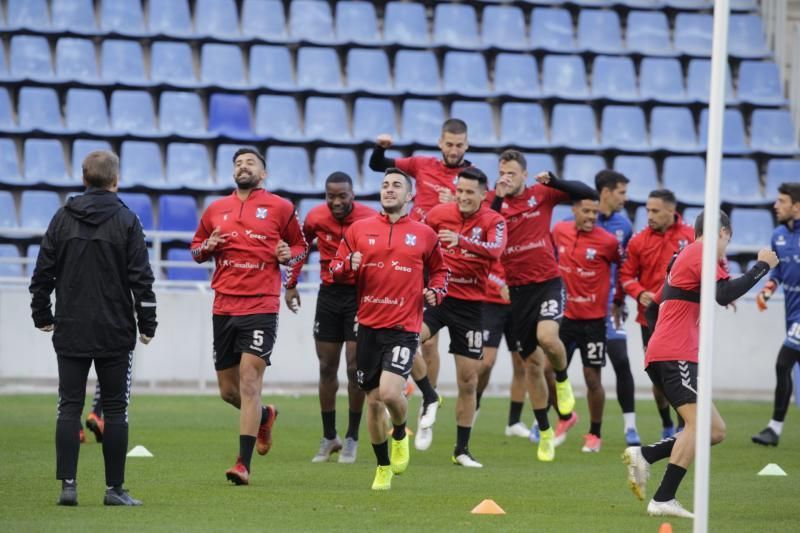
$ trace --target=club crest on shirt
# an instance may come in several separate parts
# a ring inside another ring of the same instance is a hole
[[[786,244],[786,240],[784,235],[778,235],[775,242],[776,246],[785,246]]]
[[[587,248],[586,251],[586,259],[591,261],[595,259],[597,252],[597,250],[593,248]]]
[[[679,251],[683,250],[687,245],[688,247],[688,240],[684,239],[681,239],[678,241]]]
[[[369,238],[368,240],[368,244],[371,246],[374,246],[376,242],[377,241],[373,238]]]
[[[533,207],[537,205],[537,201],[535,197],[533,196],[532,196],[528,199],[528,203],[529,207]]]
[[[471,239],[475,240],[479,240],[481,238],[482,228],[478,227],[474,227],[476,228],[472,228],[472,230]]]
[[[416,244],[417,236],[414,234],[409,233],[405,235],[405,244],[408,246],[415,246]]]
[[[268,213],[268,209],[265,207],[257,207],[256,210],[256,218],[260,219],[264,219],[266,218]]]

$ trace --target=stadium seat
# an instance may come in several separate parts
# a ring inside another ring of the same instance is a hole
[[[489,177],[490,183],[498,174],[498,168],[499,164],[498,155],[494,153],[473,152],[466,154],[466,160],[470,162],[472,166],[481,169]]]
[[[450,116],[453,118],[459,118],[468,124],[469,130],[469,142],[474,145],[492,146],[497,144],[497,137],[494,125],[492,110],[490,104],[486,102],[466,101],[456,101],[452,103]]]
[[[297,103],[294,97],[281,95],[259,95],[256,101],[255,131],[258,136],[290,141],[304,139],[301,129]]]
[[[195,75],[191,48],[187,42],[157,41],[152,43],[151,50],[151,80],[157,83],[162,82],[174,85],[192,87],[197,85],[197,79]]]
[[[740,110],[736,109],[725,109],[723,129],[723,152],[726,154],[743,154],[751,151],[746,142],[744,120]],[[704,149],[707,143],[708,127],[708,109],[703,109],[700,116],[699,135],[699,144]]]
[[[685,13],[678,13],[675,19],[674,44],[676,50],[690,55],[701,56],[709,56],[711,53],[713,18],[711,14]]]
[[[119,197],[128,208],[136,214],[145,232],[153,229],[154,220],[151,200],[149,195],[144,193],[119,193]]]
[[[483,54],[475,52],[465,52],[454,51],[445,53],[444,60],[444,91],[465,95],[478,96],[486,96],[490,91],[486,63]]]
[[[781,159],[773,158],[768,161],[766,173],[766,184],[765,189],[767,200],[772,201],[777,198],[778,188],[783,182],[797,182],[800,175],[800,160],[790,159]]]
[[[10,191],[0,190],[0,236],[2,233],[2,229],[15,228],[19,226],[17,218],[17,212],[13,196]]]
[[[694,152],[700,149],[698,144],[694,121],[690,109],[685,107],[654,107],[651,112],[650,127],[650,138],[651,146],[655,149],[663,149],[678,152]]]
[[[50,19],[48,15],[49,12],[46,0],[8,0],[7,7],[7,27],[10,29],[25,28],[38,31],[42,30],[46,30],[50,28]]]
[[[620,155],[614,159],[614,169],[627,177],[630,181],[627,188],[627,195],[629,200],[638,203],[645,203],[650,191],[658,188],[658,182],[655,162],[651,157],[643,156],[638,156]]]
[[[190,232],[194,233],[197,229],[199,222],[197,212],[197,205],[194,197],[185,195],[176,195],[166,194],[159,197],[159,218],[158,229],[162,231],[175,231]]]
[[[711,62],[707,59],[694,59],[689,62],[687,81],[687,90],[689,98],[697,102],[708,103],[710,94]],[[726,99],[729,104],[735,101],[733,86],[729,65],[726,71]]]
[[[543,110],[539,104],[509,102],[502,104],[501,113],[501,142],[505,145],[529,148],[543,147],[548,145],[545,120]]]
[[[642,98],[665,102],[680,103],[687,102],[686,92],[684,86],[681,65],[677,59],[665,58],[646,57],[641,61],[640,74],[640,94]]]
[[[19,92],[18,115],[20,127],[24,129],[32,129],[58,133],[63,131],[62,121],[58,97],[54,89],[41,87],[22,87]]]
[[[705,160],[698,156],[670,156],[665,159],[663,170],[663,187],[674,192],[679,202],[692,205],[703,205],[705,194]]]
[[[51,191],[38,191],[24,190],[20,196],[20,204],[19,211],[21,228],[30,229],[45,230],[48,226],[53,216],[62,205],[58,193]]]
[[[0,244],[0,277],[22,277],[24,276],[22,263],[8,263],[1,261],[4,259],[19,259],[20,257],[18,249],[15,244]],[[0,199],[0,205],[2,205],[2,199]]]
[[[10,39],[10,75],[20,78],[43,80],[53,79],[54,75],[49,44],[44,36],[16,35]]]
[[[785,105],[786,101],[781,83],[779,70],[777,64],[771,61],[741,61],[739,69],[738,97],[741,101],[761,106]]]
[[[209,270],[205,268],[194,267],[166,266],[166,279],[174,281],[188,281],[207,282],[209,278]],[[166,254],[166,261],[178,261],[193,265],[196,264],[191,254],[190,250],[182,248],[170,248]]]
[[[491,46],[506,49],[518,49],[523,50],[528,47],[528,41],[526,36],[525,19],[524,15],[519,7],[511,6],[488,6],[483,9],[482,18],[482,43],[486,46]]]
[[[640,206],[636,208],[633,224],[633,231],[636,232],[640,231],[648,227],[646,206]]]
[[[798,150],[795,128],[789,111],[781,109],[756,109],[753,113],[751,119],[751,145],[754,150],[777,155],[784,155],[797,154]]]
[[[267,189],[271,191],[281,191],[293,193],[301,193],[314,191],[311,182],[310,166],[306,149],[300,147],[270,146],[267,150],[266,159],[269,172],[266,182]]]
[[[94,6],[93,0],[52,0],[51,7],[52,28],[56,30],[76,32],[77,33],[93,33],[97,31],[95,19]]]
[[[264,86],[277,89],[293,89],[296,85],[289,51],[286,46],[278,46],[256,45],[250,49],[250,83],[257,86]]]
[[[632,11],[628,14],[627,23],[626,42],[628,50],[649,55],[671,55],[673,50],[667,18],[665,12],[655,11]]]
[[[552,155],[540,153],[526,153],[525,156],[529,175],[528,180],[528,185],[535,183],[535,175],[542,171],[547,170],[557,173],[557,167]],[[493,181],[494,176],[489,173],[490,181]],[[499,167],[499,163],[497,163],[498,169]]]
[[[314,0],[294,0],[290,5],[290,34],[293,39],[316,42],[335,42],[333,27],[333,17],[328,3]]]
[[[0,79],[5,79],[9,78],[9,72],[7,63],[6,59],[5,46],[1,40],[0,43]]]
[[[155,124],[155,116],[151,97],[147,92],[139,91],[117,90],[112,93],[110,106],[112,126],[116,130],[142,136],[153,136],[158,134]]]
[[[355,153],[349,149],[334,148],[324,147],[317,150],[315,154],[314,163],[314,178],[315,188],[319,190],[324,190],[326,178],[332,173],[338,171],[347,173],[356,184],[358,181],[358,165]]]
[[[349,142],[351,138],[347,113],[344,101],[339,98],[311,97],[306,100],[305,115],[305,136],[314,139],[320,139],[332,142]]]
[[[362,1],[343,0],[336,2],[336,36],[339,41],[372,44],[380,42],[380,36],[378,32],[377,19],[374,5],[370,2]]]
[[[281,0],[244,0],[242,5],[241,22],[243,36],[279,41],[287,39],[286,21],[283,3]]]
[[[208,130],[226,136],[238,139],[252,139],[253,131],[253,121],[249,103],[246,95],[236,94],[213,93],[209,99]]]
[[[195,34],[203,36],[208,36],[226,39],[238,39],[240,35],[238,30],[239,26],[237,8],[235,0],[195,0]]]
[[[37,262],[40,249],[40,244],[31,244],[33,245],[28,245],[26,253],[26,259],[28,260],[27,267],[27,275],[32,276]]]
[[[407,45],[423,45],[429,42],[428,24],[424,6],[419,3],[409,3],[396,1],[386,3],[384,18],[384,38],[385,42]]]
[[[407,99],[403,102],[402,111],[402,138],[404,142],[416,142],[426,144],[432,144],[440,137],[442,124],[444,120],[444,113],[441,102],[434,100],[425,100]]]
[[[601,119],[601,143],[608,147],[626,151],[646,151],[650,149],[647,137],[644,112],[640,106],[624,106],[610,105],[603,108]]]
[[[201,62],[201,81],[206,84],[227,87],[240,88],[246,85],[245,72],[241,49],[238,45],[207,43],[202,45]]]
[[[301,224],[305,221],[308,214],[310,210],[317,206],[325,204],[325,200],[315,199],[301,199],[297,205],[296,210],[298,214]]]
[[[567,154],[564,159],[562,175],[563,179],[581,181],[594,188],[595,184],[594,179],[596,174],[600,171],[608,167],[602,156],[595,155]]]
[[[740,263],[728,256],[727,261],[727,265],[728,271],[732,276],[737,277],[743,273],[742,268]]]
[[[594,149],[598,147],[595,129],[595,116],[593,110],[588,105],[574,104],[556,104],[553,109],[551,123],[551,140],[554,145],[580,149]]]
[[[107,134],[110,129],[106,99],[101,90],[72,88],[67,91],[65,111],[65,116],[67,128],[74,131],[90,132],[99,135]]]
[[[0,183],[8,185],[11,184],[20,184],[22,181],[22,175],[18,159],[17,150],[13,140],[6,138],[0,138]]]
[[[333,48],[313,47],[300,47],[297,54],[297,86],[304,89],[312,89],[318,91],[340,91],[343,85],[338,55]]]
[[[100,12],[100,25],[103,32],[136,35],[142,35],[146,33],[144,21],[144,16],[140,0],[102,0]]]
[[[704,209],[701,207],[688,207],[684,209],[682,215],[683,221],[687,224],[693,226],[697,218]]]
[[[495,93],[524,97],[537,97],[541,95],[537,63],[533,56],[520,54],[501,53],[495,58],[494,83]]]
[[[635,70],[632,59],[627,57],[597,56],[594,61],[592,72],[592,96],[600,98],[607,98],[615,100],[634,101],[639,99]]]
[[[167,147],[166,157],[167,181],[170,185],[182,185],[190,189],[205,190],[216,187],[212,177],[208,152],[204,145],[195,143],[170,143]]]
[[[766,202],[760,191],[759,175],[755,160],[739,158],[724,158],[721,165],[720,184],[720,197],[722,201],[740,205],[752,205]]]
[[[395,57],[395,88],[399,91],[415,94],[439,94],[441,90],[438,65],[433,52],[416,50],[399,50]]]
[[[217,183],[222,184],[231,183],[233,175],[233,156],[240,147],[239,145],[229,144],[222,144],[217,147],[215,163],[215,173]]]
[[[578,18],[578,44],[579,48],[599,53],[616,53],[623,50],[621,30],[619,16],[616,11],[608,10],[581,9]]]
[[[766,39],[761,16],[756,14],[732,14],[729,19],[729,26],[728,53],[733,56],[749,58],[754,58],[763,57],[771,54],[766,45]]]
[[[120,185],[124,188],[138,185],[158,189],[165,188],[167,184],[165,179],[161,153],[157,144],[152,142],[134,141],[124,141],[121,146],[120,159]]]
[[[364,154],[362,168],[362,179],[361,183],[354,183],[356,194],[375,194],[379,192],[384,174],[380,172],[373,171],[369,166],[369,160],[372,154],[372,149],[367,149]],[[385,157],[392,159],[401,158],[402,154],[395,150],[386,150]]]
[[[550,225],[551,229],[558,223],[569,219],[573,217],[572,207],[568,205],[559,204],[554,207],[552,212]]]
[[[76,139],[72,145],[72,174],[73,180],[79,183],[82,181],[82,163],[86,156],[91,152],[97,150],[112,150],[109,142],[101,140]]]
[[[543,94],[567,98],[578,98],[582,99],[588,96],[585,65],[583,59],[579,56],[572,56],[546,55],[543,64]]]
[[[433,22],[434,42],[441,45],[463,48],[474,48],[480,45],[475,9],[472,5],[449,3],[437,3],[435,6]]]
[[[148,21],[150,33],[161,34],[182,37],[186,37],[192,35],[192,23],[190,10],[188,0],[149,0],[147,4],[148,6]]]
[[[731,223],[734,230],[728,250],[730,254],[739,251],[756,251],[761,248],[769,245],[774,226],[772,215],[769,210],[752,208],[733,208],[730,215]]]
[[[533,8],[531,22],[531,47],[560,52],[575,50],[573,26],[572,18],[566,9],[558,8],[538,8]]]
[[[214,194],[210,194],[205,196],[203,201],[202,210],[203,212],[208,209],[209,206],[215,201],[224,197],[223,195]]]
[[[65,38],[58,39],[56,46],[56,73],[58,78],[77,80],[85,82],[96,82],[98,79],[98,73],[94,45],[89,39]]]
[[[397,128],[395,118],[395,108],[393,102],[389,100],[373,98],[356,98],[353,110],[353,136],[356,141],[364,140],[370,142],[374,142],[377,136],[382,133],[388,133],[397,138]]]
[[[193,92],[185,92],[163,91],[160,97],[159,129],[162,133],[179,135],[187,137],[200,138],[206,138],[210,136],[207,131],[200,96]]]
[[[377,49],[354,49],[349,50],[347,54],[347,85],[350,90],[365,90],[375,93],[394,93],[390,73],[389,62],[385,52]]]
[[[128,84],[147,84],[142,48],[139,42],[109,39],[102,41],[101,52],[102,79],[107,82],[116,82]]]
[[[0,130],[5,131],[14,131],[18,129],[15,119],[10,97],[6,87],[0,87]]]

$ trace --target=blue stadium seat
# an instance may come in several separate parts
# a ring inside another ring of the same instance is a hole
[[[41,130],[49,132],[62,132],[63,128],[58,97],[54,89],[38,87],[24,87],[19,90],[18,116],[20,128]]]
[[[713,7],[713,0],[665,0],[662,4],[680,10],[696,10],[709,9]]]
[[[197,85],[197,81],[193,66],[192,51],[188,43],[167,41],[157,41],[152,43],[151,50],[151,80],[156,83],[162,82],[180,86],[192,87]]]
[[[259,136],[291,141],[304,139],[301,129],[297,103],[294,97],[279,95],[259,95],[256,102],[255,132]]]
[[[741,61],[739,71],[738,96],[741,101],[762,106],[776,105],[781,106],[786,103],[780,78],[780,73],[776,63],[769,61]]]
[[[20,223],[20,228],[45,230],[48,226],[53,216],[62,205],[58,193],[51,191],[36,191],[24,190],[20,196],[20,205],[19,209]]]
[[[594,180],[595,176],[598,172],[607,168],[606,163],[602,156],[593,155],[569,154],[564,157],[562,177],[568,180],[579,180],[594,188],[595,183]]]
[[[207,43],[202,45],[201,62],[201,81],[206,84],[224,87],[242,87],[246,85],[245,72],[241,48],[237,45]]]
[[[379,192],[384,174],[380,172],[373,171],[369,166],[369,160],[372,154],[372,149],[368,149],[364,154],[363,161],[361,168],[362,179],[361,183],[354,184],[356,194],[374,194]],[[401,153],[395,150],[386,150],[385,157],[393,159],[402,157]]]
[[[628,101],[634,101],[639,99],[635,70],[632,59],[628,57],[598,56],[594,61],[592,75],[592,95],[596,97]]]
[[[19,129],[16,123],[9,93],[5,87],[0,87],[0,130],[5,131],[14,131]]]
[[[159,129],[163,133],[196,138],[206,138],[211,137],[207,131],[200,96],[193,92],[163,91],[160,97]]]
[[[342,0],[336,3],[336,34],[339,41],[372,44],[380,41],[377,25],[377,18],[373,3],[362,1]]]
[[[572,18],[566,9],[558,8],[538,8],[533,8],[531,23],[531,45],[536,48],[562,52],[575,50],[573,26]]]
[[[306,149],[301,147],[269,146],[266,156],[268,171],[266,186],[270,191],[282,191],[295,193],[316,192],[312,186],[309,161]]]
[[[0,183],[5,184],[18,184],[22,183],[22,176],[18,159],[17,150],[13,140],[6,138],[0,138]]]
[[[743,273],[742,268],[740,263],[730,257],[727,258],[728,262],[727,263],[728,271],[732,276],[737,277]]]
[[[482,170],[487,176],[490,182],[498,175],[499,165],[498,155],[494,153],[488,153],[470,152],[466,158],[471,164],[473,166]]]
[[[239,139],[251,139],[253,134],[253,120],[249,102],[245,95],[235,94],[214,93],[209,97],[208,130],[223,135]]]
[[[750,149],[746,142],[744,121],[741,111],[737,109],[726,109],[724,117],[723,134],[723,152],[726,154],[742,154],[750,152]],[[707,142],[708,128],[708,109],[703,109],[700,116],[699,135],[699,143],[701,147],[705,148]]]
[[[165,179],[161,153],[157,144],[152,142],[134,141],[124,141],[121,146],[120,159],[120,181],[121,187],[129,187],[139,185],[157,189],[165,188],[167,184]]]
[[[616,11],[606,10],[581,9],[578,18],[578,44],[579,48],[599,53],[616,53],[622,51],[623,47],[619,16]]]
[[[92,33],[97,31],[95,17],[93,0],[52,0],[51,8],[52,24],[52,28],[57,30],[68,31],[79,33]]]
[[[439,94],[441,90],[438,65],[433,52],[416,50],[399,50],[395,57],[395,88],[400,91],[417,94]]]
[[[598,147],[595,131],[595,118],[594,113],[589,105],[573,104],[556,104],[553,109],[551,123],[551,140],[554,145],[580,149],[594,149]]]
[[[388,100],[373,98],[356,98],[353,110],[353,136],[356,141],[365,140],[373,143],[377,136],[382,133],[388,133],[397,138],[397,128],[395,118],[395,110],[393,102]]]
[[[636,232],[640,231],[648,227],[646,206],[640,206],[636,208],[633,224],[633,231]]]
[[[215,162],[215,169],[216,181],[220,184],[231,183],[233,174],[233,156],[240,147],[239,145],[231,144],[222,144],[217,147]]]
[[[546,55],[543,64],[543,94],[570,98],[586,98],[588,94],[585,65],[583,59],[579,56],[572,56]]]
[[[650,55],[671,55],[673,50],[667,18],[665,12],[655,11],[631,11],[628,16],[627,23],[626,41],[628,50]]]
[[[533,56],[520,54],[501,53],[495,58],[494,85],[496,93],[525,97],[537,97],[541,95],[537,63]]]
[[[417,142],[425,144],[431,144],[441,136],[441,126],[444,121],[444,113],[441,102],[434,100],[425,100],[407,99],[403,102],[402,111],[402,139],[406,142]]]
[[[703,207],[688,207],[683,210],[682,217],[684,222],[692,226],[693,226],[697,218],[703,210]]]
[[[386,4],[384,19],[384,38],[385,42],[409,45],[417,45],[429,43],[428,24],[424,6],[419,3],[409,3],[397,1],[393,1]]]
[[[2,190],[0,193],[0,234],[2,234],[2,229],[7,228],[16,228],[19,226],[17,218],[17,211],[11,191]]]
[[[167,147],[166,158],[167,180],[170,185],[182,185],[190,189],[203,190],[217,187],[212,178],[208,151],[204,145],[195,143],[170,143]]]
[[[483,54],[475,52],[466,52],[452,51],[446,53],[444,57],[444,86],[445,92],[451,92],[464,95],[485,96],[490,92],[486,63]]]
[[[438,44],[463,48],[472,48],[480,46],[475,8],[469,5],[450,3],[437,3],[435,7],[433,25],[434,41]]]
[[[450,116],[453,118],[459,118],[463,120],[468,124],[469,130],[469,142],[474,145],[489,146],[493,146],[497,144],[497,135],[495,130],[492,110],[490,104],[486,102],[468,101],[455,101],[452,103]]]
[[[610,105],[603,108],[601,119],[601,140],[603,144],[609,147],[627,151],[646,151],[650,149],[647,139],[647,132],[643,108],[636,106],[624,106]]]
[[[205,268],[191,267],[169,266],[165,268],[167,279],[174,281],[188,281],[207,282],[209,278],[209,270]],[[181,248],[170,248],[166,254],[166,261],[179,261],[194,265],[196,264],[191,254],[190,250]]]
[[[240,35],[238,30],[239,26],[237,8],[235,0],[195,0],[195,34],[203,36],[209,36],[226,39],[238,38]]]
[[[520,8],[513,6],[488,6],[483,9],[482,24],[482,41],[485,46],[492,46],[505,49],[518,49],[522,50],[528,48],[524,15]]]
[[[728,250],[730,254],[742,250],[749,250],[754,251],[769,245],[774,227],[773,218],[769,210],[752,208],[733,208],[730,215],[731,223],[734,230]]]
[[[763,57],[771,54],[766,45],[766,39],[761,16],[756,14],[732,14],[729,19],[729,25],[728,54],[739,57],[754,58]]]
[[[38,259],[38,255],[40,250],[40,244],[32,244],[27,247],[26,256],[28,260],[27,269],[27,275],[31,277],[34,271],[36,263]]]
[[[258,45],[252,47],[250,53],[250,84],[280,89],[291,89],[295,88],[295,82],[290,54],[287,46],[276,46]]]
[[[705,193],[705,160],[698,156],[670,156],[665,159],[663,170],[663,187],[674,192],[680,202],[693,205],[703,205]]]
[[[721,201],[742,205],[764,203],[765,200],[760,191],[759,175],[755,160],[751,159],[731,158],[724,158],[721,165],[720,188]]]
[[[21,263],[7,263],[0,261],[0,277],[23,277],[24,275],[22,265]],[[19,252],[17,246],[13,244],[0,244],[0,259],[16,259],[20,258]],[[3,205],[2,197],[0,197],[0,205]]]
[[[671,58],[664,58],[646,57],[641,61],[640,74],[640,94],[642,98],[666,102],[681,103],[687,101],[683,80],[683,74],[679,60]]]
[[[355,153],[349,149],[334,148],[324,147],[317,150],[315,154],[314,165],[314,180],[316,189],[324,189],[325,185],[325,181],[330,174],[336,171],[345,172],[353,179],[354,183],[358,183],[358,165]]]
[[[105,32],[109,32],[134,35],[141,35],[146,33],[144,21],[144,16],[140,0],[102,0],[100,14],[101,20],[100,27]]]
[[[212,194],[210,194],[205,196],[203,201],[202,210],[203,212],[215,201],[224,197],[224,195]]]
[[[112,93],[110,106],[112,125],[115,130],[138,135],[149,136],[157,135],[154,110],[151,96],[146,91],[139,91],[117,90]]]
[[[627,177],[630,181],[627,188],[627,195],[629,200],[638,203],[645,203],[650,191],[658,188],[658,182],[655,162],[651,157],[643,156],[638,156],[620,155],[614,159],[614,169]]]
[[[159,199],[159,218],[158,229],[162,231],[173,231],[196,232],[199,222],[197,212],[197,205],[194,197],[185,195],[178,195],[164,194]]]
[[[39,31],[44,30],[48,30],[50,26],[50,19],[48,15],[48,8],[46,0],[8,0],[7,11],[7,27],[10,29],[25,28]]]
[[[557,167],[552,155],[540,153],[527,153],[525,154],[529,175],[528,180],[528,184],[531,185],[535,182],[535,175],[539,172],[545,170],[549,170],[555,173],[557,171]],[[489,178],[494,178],[491,174]]]
[[[567,205],[559,204],[554,207],[552,212],[550,228],[552,229],[557,223],[567,220],[574,217],[571,206]]]
[[[685,107],[654,107],[651,113],[650,132],[651,146],[655,149],[664,149],[679,152],[694,152],[700,149],[698,144],[694,121],[690,109]]]
[[[776,198],[778,193],[778,188],[782,183],[798,181],[798,176],[800,176],[800,160],[792,159],[781,159],[773,158],[768,161],[766,173],[766,183],[765,190],[767,199],[772,200]]]
[[[694,59],[689,62],[687,81],[687,90],[689,98],[695,101],[703,103],[708,103],[710,94],[711,62],[707,59]],[[730,68],[726,69],[726,99],[729,104],[735,101],[735,100]]]
[[[313,47],[303,47],[298,50],[297,57],[297,87],[325,91],[338,91],[342,89],[342,83],[341,70],[337,53],[333,48]]]
[[[502,105],[501,114],[501,142],[505,145],[521,146],[527,148],[543,147],[548,145],[547,133],[543,110],[539,104],[508,102]]]
[[[56,73],[59,79],[71,79],[86,82],[94,82],[98,80],[98,73],[94,45],[89,39],[66,38],[62,38],[58,40],[56,47]]]
[[[325,204],[325,200],[306,198],[299,201],[296,206],[296,210],[301,224],[304,222],[310,210],[317,206]]]
[[[311,97],[306,100],[305,115],[305,135],[310,138],[336,142],[347,142],[351,140],[347,112],[344,101],[339,98]]]
[[[149,29],[151,33],[183,37],[192,35],[192,23],[188,0],[149,0],[148,5],[148,19]]]
[[[772,154],[781,155],[797,154],[798,150],[797,140],[794,125],[789,111],[781,109],[756,109],[753,113],[751,119],[751,145],[754,150]]]
[[[44,36],[14,35],[10,41],[10,67],[11,75],[17,77],[44,80],[52,79],[54,75],[49,44]]]
[[[241,22],[243,35],[249,37],[254,37],[271,40],[285,40],[288,36],[286,30],[286,21],[283,3],[281,0],[244,0],[242,6]]]
[[[77,182],[81,182],[82,178],[82,163],[86,156],[91,152],[97,150],[111,150],[111,146],[107,141],[82,139],[77,139],[73,142],[72,149],[72,178]]]
[[[390,73],[389,62],[385,52],[378,49],[354,49],[349,50],[347,54],[347,85],[350,90],[365,90],[375,93],[394,93]]]
[[[149,231],[153,229],[154,225],[154,218],[151,200],[149,195],[144,193],[119,193],[119,197],[128,208],[136,214],[144,230]]]
[[[674,41],[675,50],[692,55],[709,56],[711,52],[713,21],[713,17],[709,14],[687,13],[678,13],[675,20]]]
[[[290,35],[295,39],[316,42],[331,42],[335,40],[333,28],[333,17],[328,3],[314,0],[296,0],[290,3]]]
[[[5,46],[1,40],[0,43],[0,79],[7,79],[9,76],[9,72],[7,64],[5,50]]]
[[[101,45],[101,63],[103,80],[107,82],[117,82],[129,84],[147,84],[145,71],[143,54],[141,45],[135,41],[130,41],[107,39]]]
[[[71,130],[89,132],[99,135],[107,134],[110,129],[106,99],[101,90],[72,88],[67,91],[65,115],[67,128]]]

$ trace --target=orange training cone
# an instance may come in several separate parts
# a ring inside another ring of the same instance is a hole
[[[673,530],[671,524],[667,522],[664,523],[663,522],[659,528],[659,533],[673,533]]]
[[[472,509],[471,514],[478,514],[501,515],[506,514],[504,510],[492,499],[485,499],[476,506],[476,507]]]

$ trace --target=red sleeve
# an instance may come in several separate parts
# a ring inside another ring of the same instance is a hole
[[[303,234],[296,211],[290,204],[287,208],[291,210],[288,222],[281,234],[281,238],[289,245],[291,252],[291,256],[286,265],[291,268],[304,260],[308,252],[308,244]]]
[[[425,260],[425,265],[428,276],[427,288],[433,290],[437,295],[437,304],[441,303],[447,293],[450,271],[445,265],[438,239],[435,235],[431,235],[432,246],[430,252]]]
[[[415,178],[417,171],[417,157],[411,157],[401,158],[395,159],[395,164],[397,168]]]
[[[555,188],[543,185],[540,184],[543,195],[542,201],[545,203],[549,203],[554,206],[559,204],[571,202],[571,197],[567,192],[556,189]]]
[[[716,277],[716,281],[725,280],[730,279],[730,275],[725,266],[723,262],[718,262],[717,266]]]
[[[505,221],[499,216],[497,217],[492,217],[492,223],[487,225],[486,232],[486,240],[475,239],[471,239],[464,235],[459,235],[459,246],[477,255],[494,259],[499,259],[506,247],[506,240]]]
[[[288,276],[285,284],[286,288],[293,288],[296,286],[299,275],[308,258],[308,254],[305,254],[302,259],[292,266],[289,270]],[[303,235],[308,246],[314,241],[316,235],[314,227],[313,214],[309,213],[303,223]]]
[[[355,251],[350,247],[349,243],[354,242],[354,234],[353,230],[355,224],[348,228],[339,244],[338,248],[334,257],[331,261],[329,266],[332,276],[336,282],[341,282],[348,281],[353,273],[350,262],[350,254]]]
[[[190,245],[190,251],[193,258],[197,263],[203,263],[212,257],[214,253],[210,253],[204,250],[204,246],[205,242],[213,231],[209,229],[210,222],[209,209],[206,209],[201,218],[194,237]]]
[[[620,269],[620,281],[624,292],[633,298],[638,301],[638,296],[646,290],[639,282],[638,278],[640,267],[638,244],[639,240],[632,239],[629,243],[627,251],[627,255]]]

